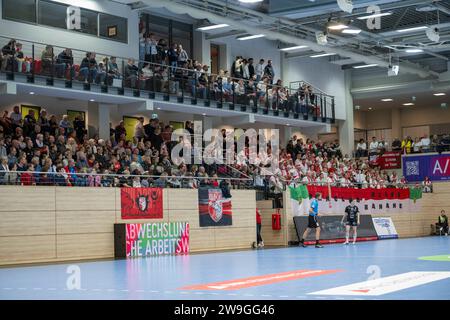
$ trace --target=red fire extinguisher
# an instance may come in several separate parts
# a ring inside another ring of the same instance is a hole
[[[279,209],[277,209],[276,213],[272,214],[272,229],[275,230],[281,230],[281,214],[279,213]]]

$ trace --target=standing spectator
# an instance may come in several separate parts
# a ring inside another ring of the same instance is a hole
[[[144,138],[145,138],[144,121],[144,117],[139,117],[137,124],[135,126],[134,137],[139,141]]]
[[[421,152],[423,152],[425,153],[430,151],[430,146],[431,142],[427,134],[424,134],[424,135],[421,140],[420,145],[421,143]]]
[[[62,119],[59,124],[59,128],[62,128],[64,131],[64,135],[67,136],[71,127],[70,120],[69,122],[68,117],[67,115],[63,115]]]
[[[359,143],[357,145],[356,157],[358,158],[367,156],[367,145],[364,139],[360,139]]]
[[[177,49],[178,47],[176,43],[173,43],[171,47],[168,51],[167,54],[169,62],[169,64],[171,68],[171,74],[173,74],[175,70],[173,69],[172,68],[176,68],[177,67],[178,59],[178,51]]]
[[[255,68],[253,64],[254,61],[253,58],[249,58],[248,61],[249,78],[255,80]]]
[[[20,111],[19,106],[14,106],[13,111],[10,115],[11,122],[12,128],[10,128],[14,131],[15,131],[17,127],[22,127],[22,115]]]
[[[115,128],[115,142],[118,143],[123,137],[125,140],[126,136],[126,129],[124,125],[124,121],[122,119],[117,126]]]
[[[264,64],[265,60],[264,59],[260,59],[259,63],[256,66],[255,75],[256,73],[256,81],[259,82],[261,81],[264,74]]]
[[[81,116],[77,115],[75,118],[73,125],[74,130],[76,134],[77,141],[81,144],[84,144],[83,137],[86,132],[85,126],[85,122],[82,118]]]
[[[401,144],[402,150],[403,152],[407,154],[411,153],[411,149],[413,145],[413,141],[411,137],[409,135],[407,138],[402,141],[402,146]]]
[[[245,59],[243,59],[242,62],[242,77],[247,80],[250,78],[248,63],[249,62]]]
[[[412,145],[413,151],[413,153],[419,153],[421,150],[421,141],[420,143],[419,138],[416,137]]]
[[[273,81],[275,77],[275,72],[272,64],[272,60],[268,60],[267,63],[267,64],[264,69],[264,76],[266,76],[269,80],[270,84],[273,84]]]
[[[185,51],[180,43],[178,46],[177,52],[178,56],[178,67],[184,68],[186,65],[189,58],[188,53],[187,55],[186,49]]]
[[[369,156],[371,157],[376,156],[378,152],[378,148],[379,144],[376,137],[372,137],[372,141],[369,146]]]
[[[264,247],[264,243],[262,238],[261,235],[261,231],[262,221],[260,213],[257,207],[256,210],[256,214],[257,232],[257,244],[256,242],[257,247]]]
[[[30,109],[28,113],[29,114],[25,116],[24,121],[23,128],[24,134],[25,136],[29,136],[33,131],[35,127],[36,123],[35,114],[33,109]]]
[[[1,61],[1,71],[4,71],[8,69],[11,71],[13,70],[13,58],[15,54],[16,50],[16,40],[12,39],[2,48],[1,52],[3,56],[3,57]]]
[[[396,137],[392,143],[392,151],[401,151],[402,147],[401,146],[401,141],[397,138]]]

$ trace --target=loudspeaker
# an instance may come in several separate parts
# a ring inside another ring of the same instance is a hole
[[[120,223],[122,224],[114,224],[114,256],[116,259],[119,258],[126,258],[126,224]]]

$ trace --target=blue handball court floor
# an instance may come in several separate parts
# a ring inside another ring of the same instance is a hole
[[[450,300],[450,237],[432,237],[361,242],[354,245],[332,244],[319,249],[312,246],[305,248],[297,247],[236,251],[229,252],[141,258],[120,260],[0,268],[0,299],[93,299],[206,300],[236,300],[240,299],[251,300],[336,300],[435,299]]]

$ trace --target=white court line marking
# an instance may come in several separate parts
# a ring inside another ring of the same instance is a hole
[[[129,290],[127,289],[123,289],[119,291],[125,292],[129,292]]]
[[[283,295],[278,297],[282,298],[288,298],[290,296]]]
[[[135,292],[145,292],[145,290],[135,290]],[[127,291],[128,291],[128,290],[127,289]]]
[[[254,294],[244,294],[244,296],[254,296]]]
[[[52,291],[58,290],[55,288],[47,288],[47,290]]]
[[[102,289],[92,289],[92,291],[98,291],[96,292],[101,291],[102,291]]]
[[[37,287],[35,288],[32,289],[37,291],[38,290],[42,290],[42,288]]]
[[[18,288],[18,290],[27,290],[27,288]]]
[[[231,293],[230,293],[226,295],[233,296],[237,296],[237,294]]]
[[[260,296],[264,297],[272,297],[272,295],[264,294]]]
[[[181,294],[189,294],[189,292],[178,292]]]
[[[159,293],[159,291],[153,290],[149,290],[149,292],[154,293]]]
[[[171,291],[164,291],[164,293],[169,294],[174,293]]]
[[[4,290],[14,290],[11,288],[1,288]]]
[[[108,292],[112,292],[116,291],[116,289],[107,289]]]
[[[304,299],[307,297],[305,296],[296,296],[296,298]]]

